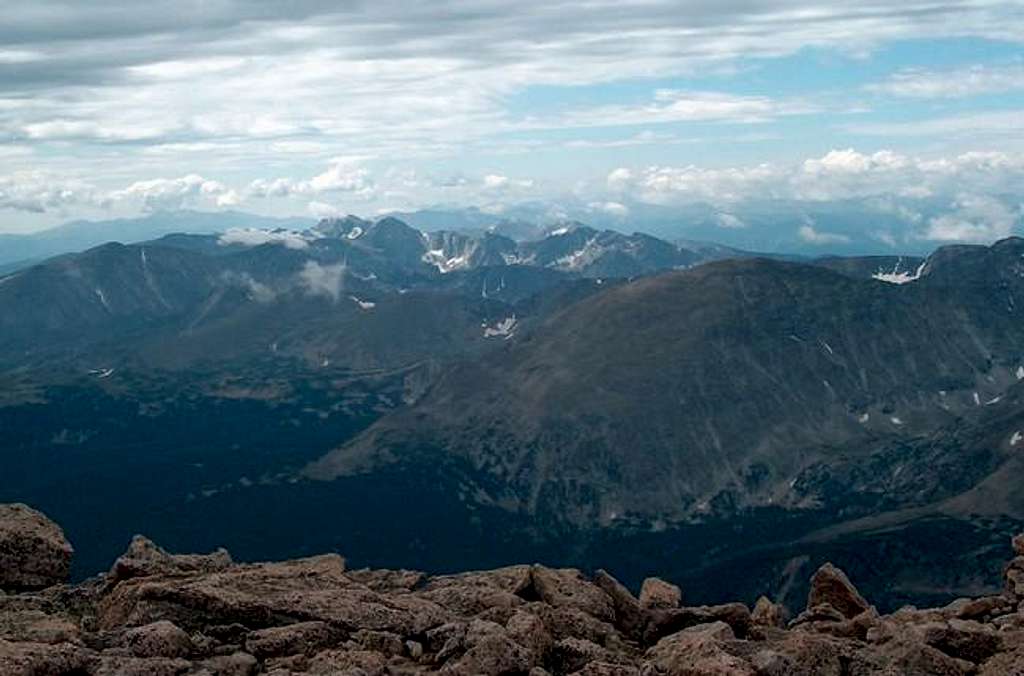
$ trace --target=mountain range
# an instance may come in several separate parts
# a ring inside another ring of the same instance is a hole
[[[1024,521],[1024,506],[1015,488],[1024,440],[1024,342],[1016,304],[1024,291],[1024,240],[1010,238],[990,246],[946,246],[928,256],[768,257],[718,245],[677,242],[563,221],[527,240],[502,234],[500,228],[420,230],[393,216],[372,221],[349,216],[294,227],[246,225],[212,233],[177,233],[130,245],[110,243],[19,269],[0,278],[0,428],[5,430],[0,498],[38,504],[89,545],[76,559],[76,576],[89,575],[119,550],[126,530],[147,531],[175,548],[198,549],[226,544],[241,558],[275,558],[331,549],[357,550],[363,563],[443,571],[534,559],[586,568],[598,560],[630,584],[654,572],[691,586],[695,598],[709,601],[771,587],[781,600],[803,592],[793,581],[829,557],[855,572],[883,605],[929,600],[993,585],[1001,561],[984,554]],[[706,570],[747,570],[728,591],[714,585]],[[964,544],[953,553],[935,543],[951,536]]]

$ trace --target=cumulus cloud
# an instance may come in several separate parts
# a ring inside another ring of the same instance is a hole
[[[338,300],[344,287],[345,266],[341,264],[324,266],[315,261],[307,261],[304,267],[299,274],[299,283],[309,295],[327,297],[334,301]]]
[[[605,177],[608,191],[655,204],[673,204],[701,201],[725,205],[750,199],[783,199],[813,201],[824,201],[892,195],[915,198],[969,191],[980,194],[1014,193],[1024,178],[1024,156],[998,152],[972,152],[944,158],[920,158],[886,150],[865,154],[852,149],[841,149],[791,165],[767,163],[750,166],[708,168],[691,165],[681,167],[659,166],[636,168],[622,167],[612,171]]]
[[[285,230],[267,230],[247,228],[232,228],[221,234],[217,243],[222,246],[238,245],[252,247],[267,244],[276,244],[291,249],[300,250],[308,248],[310,242],[303,234]]]
[[[356,198],[368,198],[374,194],[374,185],[368,170],[360,165],[361,158],[338,157],[332,160],[327,170],[315,176],[306,184],[309,190],[316,193],[333,192],[342,192]]]
[[[54,210],[59,211],[72,207],[85,206],[103,206],[108,199],[92,185],[82,180],[45,171],[32,170],[15,172],[5,175],[0,175],[0,209],[4,209],[32,213],[43,213]]]
[[[125,188],[110,193],[110,199],[115,201],[138,200],[142,202],[143,208],[147,210],[170,209],[178,209],[187,204],[207,200],[218,206],[231,206],[240,203],[239,195],[219,181],[207,179],[197,174],[190,174],[177,178],[161,178],[137,181]]]

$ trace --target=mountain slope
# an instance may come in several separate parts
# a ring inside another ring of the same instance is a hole
[[[996,402],[1021,374],[1024,327],[1005,299],[1024,292],[1024,280],[1016,272],[1024,241],[1010,239],[993,247],[941,252],[930,261],[920,281],[901,285],[848,277],[819,267],[764,260],[726,261],[623,285],[567,308],[510,348],[450,371],[418,406],[383,419],[359,439],[312,465],[309,474],[321,478],[364,472],[388,463],[415,464],[447,457],[462,458],[476,471],[483,501],[583,525],[727,516],[750,507],[804,508],[818,503],[814,491],[802,489],[807,473],[867,456],[884,444],[929,433]],[[962,291],[951,293],[947,282],[952,275]],[[928,471],[925,460],[905,471]]]
[[[80,251],[105,243],[114,241],[128,243],[154,239],[170,233],[185,232],[197,234],[220,232],[234,227],[271,228],[303,228],[309,225],[309,220],[298,218],[274,218],[232,211],[208,212],[183,210],[179,211],[162,211],[136,218],[118,219],[107,221],[76,221],[36,233],[22,235],[0,234],[0,265],[24,262],[19,268],[42,259],[61,254]]]

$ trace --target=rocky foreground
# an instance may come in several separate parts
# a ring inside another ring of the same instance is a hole
[[[25,505],[0,505],[0,675],[9,676],[207,675],[216,676],[323,674],[366,676],[389,674],[515,675],[574,674],[591,676],[676,675],[699,676],[1024,675],[1024,535],[1012,541],[1015,557],[1006,570],[1006,589],[1001,595],[956,601],[940,609],[907,608],[881,616],[838,569],[826,564],[813,575],[807,607],[791,619],[786,609],[762,597],[752,610],[740,603],[687,607],[680,588],[656,578],[645,580],[638,598],[606,572],[589,577],[576,570],[526,565],[437,577],[406,570],[347,570],[343,558],[334,554],[278,563],[234,564],[226,550],[204,555],[172,555],[138,535],[108,573],[76,585],[65,584],[73,551],[58,526]]]

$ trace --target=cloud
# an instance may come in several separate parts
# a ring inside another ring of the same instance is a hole
[[[359,165],[363,158],[338,157],[331,160],[328,169],[314,177],[304,186],[314,193],[335,192],[344,192],[351,196],[366,199],[374,194],[374,186],[368,170]]]
[[[263,198],[274,197],[286,197],[297,191],[297,186],[293,180],[289,178],[277,178],[275,179],[257,179],[252,181],[247,188],[246,194],[251,197]]]
[[[187,204],[210,200],[217,206],[231,206],[240,203],[239,195],[219,181],[207,179],[197,174],[190,174],[177,178],[159,178],[134,182],[126,188],[111,192],[109,196],[112,201],[140,200],[145,210],[178,209]]]
[[[276,297],[276,292],[268,286],[255,280],[249,273],[226,272],[221,276],[225,283],[244,289],[251,299],[259,303],[271,303]]]
[[[1024,20],[1014,3],[991,0],[910,0],[900,3],[870,0],[856,4],[794,0],[784,3],[671,1],[589,3],[583,13],[569,0],[477,3],[471,8],[450,0],[410,7],[408,2],[340,3],[306,0],[284,3],[222,0],[197,12],[182,12],[178,1],[75,3],[39,0],[30,5],[0,2],[0,137],[74,155],[67,147],[95,153],[116,146],[116,161],[91,163],[122,182],[126,166],[152,174],[145,150],[216,147],[199,166],[162,166],[167,173],[217,173],[213,164],[241,170],[288,155],[294,161],[337,153],[409,158],[453,157],[469,150],[498,147],[499,137],[526,128],[710,122],[753,123],[821,110],[821,103],[778,98],[774,95],[673,88],[630,97],[631,104],[553,107],[535,115],[510,105],[519,95],[543,87],[570,87],[736,73],[742,63],[812,51],[862,54],[881,44],[914,39],[975,38],[1021,42]],[[349,172],[330,169],[317,185],[363,195],[367,185]],[[992,68],[968,75],[988,88],[1015,76]],[[637,136],[618,140],[641,145],[658,141]]]
[[[0,209],[4,209],[29,213],[44,213],[50,211],[61,211],[73,207],[87,206],[96,207],[106,204],[106,198],[92,185],[80,179],[45,171],[34,170],[30,171],[18,171],[5,175],[0,175]]]
[[[300,285],[305,289],[308,294],[315,296],[325,296],[337,301],[341,294],[344,286],[345,266],[341,264],[324,266],[314,261],[307,261],[299,276]]]
[[[628,207],[622,203],[611,201],[605,202],[592,202],[587,205],[588,209],[601,212],[619,218],[624,218],[628,216],[630,212]]]
[[[334,217],[341,215],[342,210],[333,205],[318,201],[311,201],[307,206],[307,212],[319,219]]]
[[[991,111],[989,112],[972,112],[935,118],[919,119],[909,122],[877,122],[854,123],[842,125],[842,130],[859,135],[885,137],[926,137],[933,136],[942,137],[947,140],[951,137],[969,137],[973,139],[1001,138],[1011,135],[1015,138],[1024,131],[1024,109]]]
[[[729,229],[743,229],[748,227],[748,224],[738,217],[733,214],[724,212],[716,214],[715,218],[715,222],[718,227]]]
[[[300,233],[284,230],[267,230],[248,228],[230,228],[218,238],[218,244],[222,246],[238,245],[252,247],[267,244],[277,244],[289,249],[302,250],[308,248],[309,242],[307,238]]]
[[[654,92],[653,100],[640,105],[619,105],[599,106],[567,113],[548,121],[538,121],[530,125],[540,127],[566,127],[570,128],[660,124],[678,122],[725,122],[746,124],[761,123],[783,116],[818,112],[819,108],[806,103],[778,101],[764,96],[746,96],[715,92],[661,89]]]
[[[923,238],[943,242],[967,242],[986,243],[1009,236],[1020,223],[1024,215],[1021,208],[1014,210],[998,200],[988,196],[964,194],[960,196],[953,206],[953,212],[931,218]]]
[[[1016,64],[997,66],[976,65],[941,71],[915,68],[898,71],[885,81],[867,86],[868,91],[902,97],[928,99],[949,99],[1024,90],[1024,64]]]
[[[851,241],[849,236],[837,233],[825,232],[821,232],[817,230],[810,224],[804,224],[797,231],[800,239],[810,244],[817,245],[828,245],[849,243]]]
[[[655,204],[673,204],[702,201],[718,204],[727,204],[752,199],[783,199],[825,202],[835,200],[892,195],[911,198],[922,198],[940,194],[954,194],[966,190],[978,193],[1016,193],[1024,176],[1024,156],[998,152],[971,152],[949,157],[925,158],[903,155],[887,149],[866,155],[853,149],[836,149],[816,158],[810,158],[795,164],[764,163],[751,166],[708,168],[691,165],[680,167],[656,166],[638,168],[622,167],[611,171],[606,178],[606,186],[610,192]]]
[[[623,167],[610,172],[605,182],[611,192],[631,196],[642,201],[657,204],[668,204],[681,202],[710,201],[717,203],[731,202],[746,199],[758,192],[764,197],[771,197],[780,189],[784,173],[783,169],[767,164],[750,167],[715,169],[692,165],[681,167],[655,166],[635,170]]]
[[[534,181],[530,179],[514,179],[504,175],[498,174],[486,174],[482,180],[482,186],[483,190],[493,192],[503,192],[528,190],[534,186]]]

